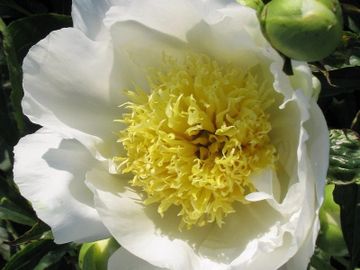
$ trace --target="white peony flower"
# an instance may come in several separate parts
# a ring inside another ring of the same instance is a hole
[[[57,243],[92,241],[112,236],[123,246],[110,257],[109,269],[217,269],[305,269],[313,252],[319,226],[317,215],[321,202],[328,160],[328,132],[324,118],[313,97],[313,78],[307,64],[293,61],[295,76],[288,77],[282,72],[283,60],[270,46],[261,34],[255,11],[226,0],[73,0],[74,27],[55,31],[32,48],[23,62],[25,96],[22,103],[24,112],[33,122],[43,126],[39,131],[22,139],[15,149],[14,178],[21,192],[32,204],[40,219],[50,225]]]

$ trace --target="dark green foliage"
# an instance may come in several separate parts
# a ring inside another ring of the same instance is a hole
[[[328,177],[329,181],[336,184],[335,189],[333,193],[335,202],[340,205],[340,213],[341,225],[345,241],[349,251],[350,259],[350,269],[353,269],[359,266],[360,258],[360,172],[360,140],[359,136],[356,132],[349,130],[330,130],[330,165],[328,173]]]
[[[360,139],[357,133],[350,130],[330,130],[330,167],[328,173],[329,180],[339,185],[348,185],[353,183],[360,184]]]
[[[334,198],[335,202],[339,204],[341,208],[341,224],[345,241],[347,245],[351,259],[350,260],[350,269],[355,269],[355,267],[359,267],[360,257],[360,186],[354,183],[353,184],[343,185],[337,185],[334,191]]]
[[[22,62],[29,49],[51,31],[72,25],[71,17],[69,17],[71,1],[50,0],[46,1],[28,0],[0,0],[0,128],[0,227],[7,230],[7,241],[1,244],[7,252],[0,253],[0,268],[4,266],[3,270],[56,269],[77,269],[76,265],[78,250],[78,246],[73,244],[57,245],[53,242],[50,228],[38,219],[30,204],[20,195],[12,179],[13,147],[21,137],[36,130],[37,126],[31,124],[23,114],[20,103],[23,95],[22,84]]]
[[[0,21],[0,30],[3,35],[3,49],[6,57],[12,90],[10,96],[10,100],[19,133],[24,135],[25,131],[25,122],[21,107],[21,100],[23,95],[22,84],[22,72],[21,67],[23,59],[27,53],[31,46],[35,44],[46,36],[50,32],[57,29],[65,27],[70,27],[72,24],[70,17],[62,15],[48,14],[42,15],[34,15],[14,21],[7,26],[5,26],[4,22]]]

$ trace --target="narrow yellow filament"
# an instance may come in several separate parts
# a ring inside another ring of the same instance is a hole
[[[250,174],[268,166],[273,166],[276,159],[276,151],[269,138],[271,126],[266,110],[270,103],[265,96],[263,87],[251,73],[245,73],[231,65],[222,65],[204,55],[192,54],[181,63],[170,57],[165,57],[163,70],[152,73],[149,79],[150,93],[140,89],[128,92],[130,102],[124,104],[130,112],[123,114],[122,119],[116,120],[126,124],[127,128],[119,133],[119,141],[127,152],[127,156],[114,158],[120,173],[132,173],[131,185],[142,188],[146,195],[145,204],[158,203],[158,211],[161,216],[172,206],[177,206],[179,210],[178,214],[181,218],[180,228],[185,227],[190,228],[194,225],[201,226],[214,222],[221,226],[224,222],[224,217],[234,211],[234,202],[248,203],[244,196],[256,190],[249,179]]]

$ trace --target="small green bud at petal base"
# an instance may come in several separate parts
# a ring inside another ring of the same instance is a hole
[[[112,238],[108,238],[110,239],[106,239],[94,242],[88,243],[84,243],[80,249],[79,258],[79,263],[80,269],[85,270],[100,270],[107,269],[108,260],[113,253],[120,247],[118,243]]]
[[[264,4],[262,0],[237,0],[238,3],[245,6],[255,9],[257,12],[261,12],[261,11],[264,6]]]
[[[272,45],[275,48],[283,54],[293,59],[312,62],[320,60],[328,56],[337,46],[341,40],[342,32],[342,15],[339,2],[336,0],[273,0],[263,7],[260,18],[263,33]]]

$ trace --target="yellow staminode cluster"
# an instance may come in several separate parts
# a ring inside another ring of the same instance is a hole
[[[181,62],[167,56],[164,60],[164,66],[161,71],[152,72],[149,79],[150,93],[139,89],[127,92],[131,101],[125,104],[129,111],[119,121],[126,124],[127,128],[119,133],[119,139],[127,153],[127,157],[114,157],[120,173],[132,173],[131,185],[142,188],[146,195],[145,204],[159,203],[158,212],[163,216],[170,206],[177,206],[179,210],[178,214],[181,218],[180,228],[185,227],[190,228],[194,225],[201,226],[214,222],[221,226],[224,222],[224,217],[234,211],[234,203],[238,202],[247,203],[244,196],[256,190],[249,179],[250,174],[265,167],[273,165],[276,159],[276,151],[269,138],[271,127],[268,115],[265,111],[271,102],[265,96],[266,92],[250,73],[245,73],[231,65],[222,65],[205,55],[190,54]]]

